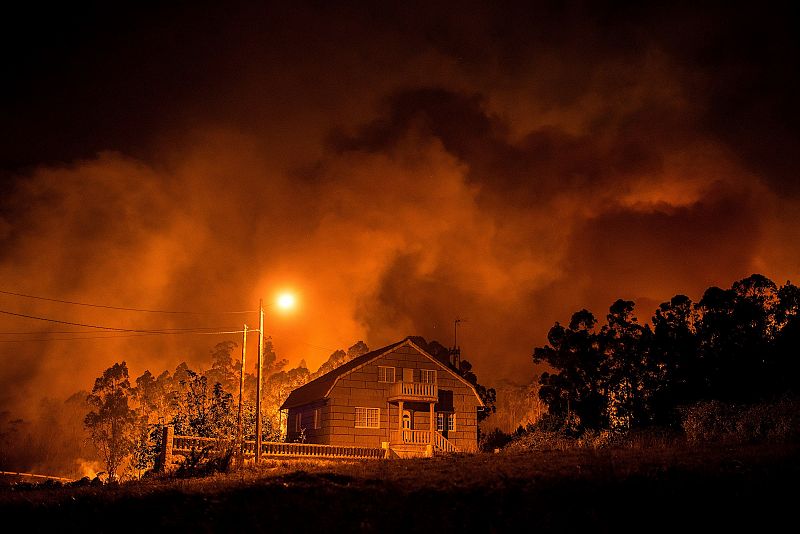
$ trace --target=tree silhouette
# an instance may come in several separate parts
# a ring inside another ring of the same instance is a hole
[[[131,396],[131,389],[126,362],[114,364],[106,370],[101,377],[97,378],[91,393],[87,398],[87,402],[96,408],[84,417],[84,424],[90,435],[92,441],[104,458],[108,480],[117,479],[118,468],[134,448],[137,417],[136,411],[129,406],[129,400]]]
[[[549,412],[569,421],[574,417],[582,424],[590,428],[598,428],[604,424],[605,397],[601,391],[601,365],[603,357],[598,336],[595,328],[597,321],[591,312],[584,309],[573,314],[568,329],[556,323],[548,333],[548,345],[534,350],[533,358],[535,363],[546,363],[551,367],[560,371],[556,374],[544,373],[540,379],[540,397],[548,406]]]
[[[548,332],[548,344],[534,349],[533,362],[546,364],[554,371],[541,374],[539,396],[547,404],[549,413],[565,421],[572,418],[585,428],[624,429],[655,424],[675,424],[678,420],[678,408],[700,401],[747,403],[770,399],[787,392],[797,392],[800,367],[797,351],[800,346],[800,290],[789,282],[780,288],[763,275],[754,274],[734,283],[729,290],[710,286],[696,305],[686,295],[678,295],[660,305],[652,317],[652,327],[639,324],[633,313],[634,302],[619,299],[610,306],[606,324],[597,333],[595,317],[586,309],[575,313],[566,329],[557,322]]]

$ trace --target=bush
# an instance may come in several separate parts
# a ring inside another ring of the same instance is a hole
[[[691,443],[722,442],[742,443],[746,442],[771,441],[781,442],[796,440],[800,435],[800,404],[796,398],[786,397],[776,401],[740,406],[713,401],[702,401],[681,410],[681,425],[687,440]]]
[[[229,472],[233,464],[234,452],[232,448],[219,452],[212,453],[210,446],[198,450],[193,449],[189,454],[179,465],[175,472],[175,476],[179,478],[188,478],[208,476],[217,473],[225,473]]]
[[[505,447],[513,438],[513,435],[502,431],[498,427],[486,434],[480,436],[479,444],[479,448],[481,451],[488,452]]]

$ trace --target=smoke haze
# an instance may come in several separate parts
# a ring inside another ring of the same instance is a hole
[[[33,14],[20,13],[13,37],[28,36],[8,57],[15,80],[3,89],[2,182],[0,209],[0,289],[56,299],[123,307],[206,312],[252,310],[284,288],[298,292],[301,307],[286,317],[268,306],[266,326],[279,356],[317,368],[331,352],[362,339],[373,349],[411,334],[452,344],[454,318],[463,317],[458,341],[482,382],[533,380],[532,348],[544,343],[548,328],[584,306],[601,317],[616,297],[636,300],[639,320],[647,320],[657,304],[680,292],[696,299],[708,285],[724,286],[757,271],[780,283],[798,277],[800,228],[796,148],[797,44],[783,15],[634,7],[612,9],[573,4],[562,9],[517,4],[469,3],[459,8],[390,6],[324,8],[312,2],[289,8],[265,5],[169,7],[142,11],[64,11],[34,25]],[[41,395],[64,397],[90,384],[111,363],[126,360],[133,375],[174,369],[180,361],[206,367],[214,343],[239,336],[167,335],[42,341],[46,335],[8,333],[87,329],[5,315],[1,327],[0,408],[23,412]],[[126,329],[257,326],[257,316],[153,314],[75,306],[0,294],[0,309],[20,314]]]

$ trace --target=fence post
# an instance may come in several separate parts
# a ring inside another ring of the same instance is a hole
[[[165,472],[172,466],[173,460],[173,451],[174,429],[173,425],[168,425],[163,428],[162,435],[161,467]]]

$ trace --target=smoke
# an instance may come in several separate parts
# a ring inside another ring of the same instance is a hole
[[[100,101],[89,102],[79,77],[65,79],[61,96],[87,110],[80,128],[58,99],[46,98],[10,118],[24,135],[7,145],[23,149],[0,205],[0,289],[63,300],[136,308],[204,312],[251,310],[284,288],[298,292],[301,307],[289,316],[267,306],[266,326],[279,356],[317,368],[331,352],[363,338],[372,349],[413,334],[451,344],[454,318],[463,317],[458,341],[481,380],[531,380],[535,373],[529,356],[552,324],[587,306],[601,316],[615,298],[635,298],[644,321],[658,303],[680,292],[696,298],[708,284],[726,285],[755,271],[779,281],[797,276],[798,202],[774,158],[766,158],[762,138],[751,143],[721,110],[756,73],[731,74],[732,65],[751,65],[746,57],[713,64],[698,56],[700,29],[687,28],[691,39],[677,41],[666,29],[679,18],[662,12],[600,13],[579,6],[562,11],[511,6],[509,14],[477,2],[456,15],[436,8],[420,20],[417,12],[399,7],[380,13],[300,7],[262,12],[255,7],[221,14],[216,26],[194,14],[182,20],[180,40],[163,27],[135,18],[130,29],[150,31],[141,51],[121,53],[123,38],[101,32],[115,59],[92,55],[92,86]],[[23,414],[40,396],[62,397],[89,386],[112,363],[126,360],[133,375],[174,369],[181,361],[207,368],[213,344],[240,336],[170,335],[44,341],[45,334],[1,336],[0,406]],[[0,310],[72,322],[130,329],[257,326],[257,316],[155,314],[84,307],[0,295]],[[74,330],[79,328],[4,315],[3,332]],[[756,125],[759,131],[783,131],[779,111],[768,106]],[[36,151],[25,132],[44,132]],[[733,84],[723,88],[709,82],[717,75]],[[720,47],[733,39],[727,34],[714,36]],[[756,100],[769,103],[769,85]]]

